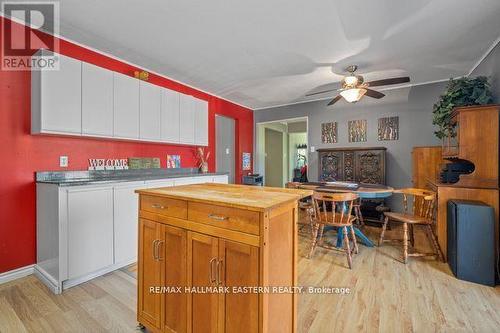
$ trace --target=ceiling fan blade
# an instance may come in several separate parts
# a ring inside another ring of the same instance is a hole
[[[306,97],[316,95],[325,93],[335,91],[339,89],[329,89],[327,90],[320,91],[318,92],[310,93],[305,95]]]
[[[334,104],[342,98],[342,97],[343,96],[339,95],[337,96],[327,104],[329,106]]]
[[[382,93],[371,89],[365,89],[367,90],[365,94],[367,96],[374,98],[379,99],[385,96],[386,95]]]
[[[410,78],[408,77],[396,77],[398,78],[393,78],[377,80],[369,82],[366,83],[366,85],[370,87],[379,86],[391,85],[396,84],[400,84],[410,82]]]

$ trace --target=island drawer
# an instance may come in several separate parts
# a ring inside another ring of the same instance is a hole
[[[193,202],[189,202],[188,207],[188,218],[190,221],[202,223],[211,225],[227,229],[248,233],[250,234],[259,235],[259,214],[258,212],[229,207]]]
[[[176,218],[187,219],[187,202],[182,200],[161,197],[142,195],[140,197],[140,209],[146,211],[163,215]]]

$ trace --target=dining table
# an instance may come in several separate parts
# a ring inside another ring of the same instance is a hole
[[[306,189],[321,192],[337,193],[342,192],[349,192],[357,194],[361,200],[366,199],[384,199],[390,197],[395,189],[392,187],[380,184],[369,184],[361,183],[357,184],[353,183],[351,184],[343,182],[342,183],[330,182],[306,182],[302,183],[293,183],[293,188]],[[355,234],[364,245],[370,247],[374,247],[374,243],[357,227],[353,226]],[[341,248],[343,244],[343,233],[338,231],[337,236],[336,248]]]

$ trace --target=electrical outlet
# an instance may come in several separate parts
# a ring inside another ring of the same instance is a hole
[[[68,167],[69,161],[68,156],[60,156],[60,167]]]
[[[310,152],[313,153],[315,152],[315,147],[313,146],[310,147]]]

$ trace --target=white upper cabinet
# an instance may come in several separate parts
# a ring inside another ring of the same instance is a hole
[[[82,126],[81,119],[81,61],[61,55],[57,55],[59,66],[59,70],[34,70],[31,72],[32,84],[32,133],[54,133],[76,135],[81,135]],[[41,50],[36,53],[36,56],[53,55],[51,51]]]
[[[86,63],[82,63],[82,134],[111,137],[113,134],[113,72],[97,66]]]
[[[161,101],[161,96],[162,88],[144,81],[140,81],[140,137],[142,139],[155,141],[160,140],[160,123]]]
[[[139,139],[139,80],[129,76],[118,73],[114,73],[114,100],[113,104],[114,116],[114,129],[113,136],[118,138]]]
[[[167,89],[163,89],[162,93],[161,110],[161,141],[165,141],[169,142],[178,143],[180,133],[179,129],[180,115],[180,95],[178,92]]]
[[[208,102],[197,98],[168,89],[119,73],[71,58],[57,54],[59,70],[35,70],[31,71],[32,83],[31,89],[32,125],[31,133],[36,134],[42,133],[53,134],[78,135],[111,138],[208,146]],[[40,49],[34,56],[51,56],[52,52]]]
[[[195,115],[194,104],[194,98],[191,96],[183,94],[180,94],[180,127],[179,125],[180,133],[180,143],[187,144],[195,144],[194,123]]]
[[[203,146],[208,146],[208,102],[204,100],[199,99],[195,99],[195,131],[195,144]]]

